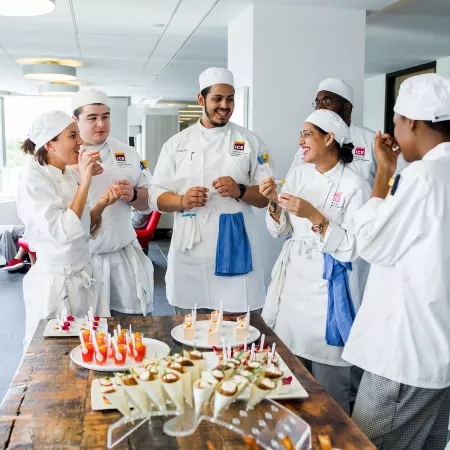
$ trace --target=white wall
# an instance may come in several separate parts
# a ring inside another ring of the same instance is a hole
[[[362,114],[365,52],[365,28],[366,16],[364,11],[332,9],[289,7],[277,7],[254,6],[254,43],[253,130],[262,137],[273,151],[273,160],[281,174],[287,172],[298,146],[298,138],[304,119],[314,110],[311,104],[315,97],[320,80],[330,77],[342,78],[355,89],[353,120],[361,124]],[[343,30],[352,30],[348,33],[336,33],[336,23]],[[316,29],[320,23],[320,32]]]
[[[122,142],[128,144],[128,109],[130,102],[130,97],[109,97],[109,104],[111,112],[111,130],[110,137],[117,139]]]
[[[436,61],[436,73],[442,76],[449,77],[450,75],[450,56],[444,58],[442,58]]]
[[[375,131],[384,130],[385,110],[386,74],[382,74],[364,80],[364,95],[363,118],[363,125]]]
[[[249,128],[264,140],[271,150],[270,159],[278,177],[284,177],[292,162],[298,147],[299,134],[304,120],[313,110],[312,104],[320,81],[329,77],[341,77],[355,88],[354,122],[361,123],[363,102],[366,11],[298,7],[266,6],[256,2],[228,27],[228,67],[234,74],[236,87],[250,86],[249,114],[250,118]],[[282,239],[276,240],[269,236],[264,221],[265,210],[258,210],[257,215],[266,285],[270,280],[271,270],[283,243]],[[336,24],[342,29],[349,32],[336,32]]]

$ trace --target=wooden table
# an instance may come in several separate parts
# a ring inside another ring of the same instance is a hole
[[[10,448],[31,449],[106,449],[107,428],[121,417],[116,411],[93,412],[91,408],[90,392],[92,380],[105,375],[100,372],[88,371],[71,362],[69,353],[78,343],[77,338],[63,338],[43,339],[43,333],[47,321],[41,321],[28,350],[24,356],[14,379],[0,407],[0,449]],[[334,447],[344,450],[371,450],[376,449],[366,437],[335,402],[309,374],[303,366],[259,316],[252,313],[251,323],[266,335],[266,342],[271,345],[275,342],[279,353],[309,394],[308,399],[279,401],[286,407],[300,415],[313,429],[313,449],[320,449],[317,434],[326,434],[330,436]],[[155,418],[149,425],[145,424],[115,448],[122,449],[185,449],[194,450],[207,448],[207,440],[217,449],[246,449],[241,438],[235,433],[210,423],[203,422],[194,434],[185,438],[171,438],[162,432],[163,418]],[[119,324],[126,329],[131,322],[133,330],[143,332],[147,336],[164,341],[176,350],[180,350],[178,343],[171,338],[170,330],[184,319],[180,316],[147,318],[139,317],[108,318],[110,328]],[[224,318],[234,320],[236,316],[231,315]],[[207,316],[199,316],[198,320],[204,320]]]

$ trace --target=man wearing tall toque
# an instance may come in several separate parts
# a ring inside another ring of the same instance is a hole
[[[224,312],[240,312],[262,308],[265,298],[262,266],[258,251],[260,246],[252,206],[263,208],[269,202],[259,193],[258,182],[268,176],[266,165],[258,163],[258,156],[269,152],[266,146],[255,134],[229,121],[234,111],[234,84],[233,75],[229,70],[221,68],[209,68],[200,75],[200,93],[197,100],[203,108],[203,115],[197,123],[174,136],[163,147],[154,174],[150,191],[150,204],[153,209],[175,213],[174,231],[168,258],[168,266],[166,275],[167,295],[170,304],[174,305],[177,313],[186,313],[197,304],[198,308],[218,309],[222,299]]]
[[[112,184],[119,184],[123,193],[120,200],[103,215],[103,231],[101,237],[91,243],[91,250],[94,258],[98,259],[102,268],[105,293],[110,299],[110,307],[112,315],[131,314],[141,314],[146,315],[152,311],[153,283],[153,265],[138,243],[131,219],[131,206],[142,212],[149,213],[148,192],[150,173],[146,170],[141,170],[139,157],[135,149],[115,139],[109,138],[110,130],[110,108],[107,94],[99,90],[90,89],[79,92],[72,100],[72,107],[74,118],[78,124],[83,141],[87,150],[99,150],[104,172],[94,177],[89,193],[89,200],[93,205],[101,194]]]

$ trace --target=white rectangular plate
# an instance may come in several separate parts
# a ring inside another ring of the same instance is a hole
[[[87,326],[87,321],[83,318],[75,318],[75,320],[71,325],[69,331],[54,330],[58,319],[50,319],[47,324],[43,334],[44,337],[79,337],[79,331],[83,329]],[[107,318],[100,318],[98,327],[96,332],[103,332],[107,333]]]
[[[292,380],[288,394],[279,394],[278,389],[267,397],[274,400],[282,399],[286,399],[307,398],[309,395],[286,364],[284,362],[281,357],[277,353],[277,355],[280,360],[284,365],[284,377],[292,376]],[[211,369],[217,366],[218,362],[217,358],[214,352],[203,352],[203,356],[205,360],[205,364],[207,369]],[[239,397],[241,399],[248,399],[250,392],[250,387],[246,388]]]
[[[196,348],[207,349],[212,349],[212,345],[208,344],[208,330],[210,322],[208,319],[203,321],[197,321],[196,326],[195,336],[193,340],[184,340],[184,324],[180,324],[172,329],[171,334],[174,339],[182,344],[189,346],[195,346]],[[223,321],[222,332],[219,338],[218,348],[222,346],[223,339],[225,339],[226,344],[230,343],[232,347],[242,345],[245,341],[236,341],[234,335],[234,329],[236,325],[236,322],[228,321]],[[246,343],[250,344],[258,340],[261,334],[259,330],[251,325],[249,327],[249,335]]]
[[[284,372],[286,377],[292,376],[292,381],[289,392],[285,394],[280,394],[276,391],[267,397],[273,400],[292,399],[296,399],[307,398],[309,395],[282,359],[278,356],[284,365]],[[118,408],[118,401],[113,398],[108,399],[112,401],[112,405],[108,405],[103,402],[103,395],[101,392],[99,378],[92,381],[91,392],[91,401],[93,410],[109,410]],[[205,365],[207,370],[214,368],[219,363],[214,352],[203,352],[203,356],[205,360]],[[242,393],[239,398],[244,400],[248,399],[250,392],[250,388],[246,388]],[[122,389],[119,385],[118,390]]]

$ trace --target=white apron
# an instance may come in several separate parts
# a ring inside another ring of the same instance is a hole
[[[102,235],[96,240],[91,243],[93,258],[99,263],[103,276],[103,295],[110,299],[110,309],[116,311],[127,314],[146,314],[152,311],[153,287],[153,266],[150,260],[143,252],[137,240],[135,231],[132,225],[131,214],[131,206],[126,202],[120,200],[108,207],[102,215]],[[137,186],[139,181],[137,174],[140,174],[140,169],[136,169],[135,165],[140,161],[125,152],[125,161],[119,164],[115,156],[116,152],[123,151],[122,147],[115,148],[115,140],[108,140],[100,150],[104,168],[104,173],[98,176],[93,177],[89,194],[91,203],[97,202],[101,195],[112,186],[113,182],[122,179],[127,179],[133,186]]]
[[[176,212],[175,217],[172,241],[168,257],[168,267],[166,275],[167,296],[170,304],[187,309],[192,308],[196,302],[198,308],[218,309],[222,298],[224,310],[230,312],[241,312],[260,308],[264,305],[265,293],[262,267],[259,254],[259,245],[254,213],[251,206],[242,201],[237,201],[233,198],[222,198],[211,185],[213,181],[222,176],[230,176],[238,183],[249,184],[250,145],[247,141],[246,152],[239,156],[231,156],[229,147],[233,145],[231,127],[225,129],[215,128],[203,133],[197,133],[198,139],[190,139],[187,149],[176,153],[176,169],[173,192],[184,194],[189,188],[197,186],[207,187],[209,191],[206,207],[194,209],[186,213]],[[219,218],[221,214],[232,214],[239,212],[243,214],[252,254],[253,271],[244,275],[229,277],[214,276],[217,241],[219,228]]]
[[[341,358],[343,347],[329,346],[325,340],[326,321],[328,302],[328,281],[323,280],[323,266],[322,239],[311,231],[311,223],[307,220],[288,214],[292,229],[292,237],[286,241],[272,272],[272,281],[269,287],[263,317],[283,341],[295,354],[316,362],[337,366],[350,366]],[[292,186],[287,179],[286,187],[290,188],[289,193],[310,202],[330,220],[339,225],[343,222],[343,209],[332,208],[337,189],[342,190],[341,178],[345,170],[341,164],[325,175],[307,176],[302,177],[301,186]],[[361,275],[358,270],[358,265],[353,262],[353,271],[348,272],[349,283],[355,310],[359,308],[362,292],[359,287],[358,280]]]

